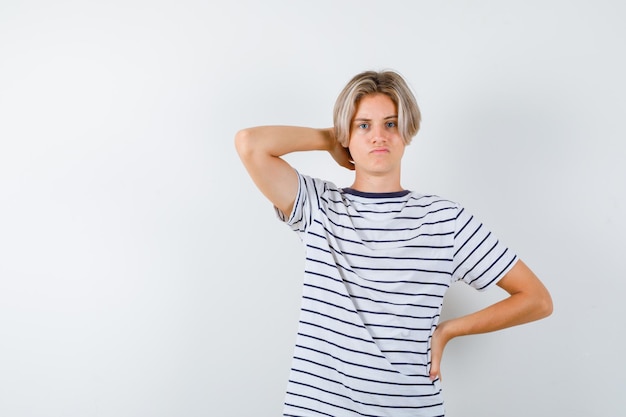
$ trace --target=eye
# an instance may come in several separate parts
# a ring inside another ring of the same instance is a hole
[[[397,125],[395,121],[390,121],[386,123],[386,127],[389,128],[393,128],[397,127]]]
[[[360,123],[358,126],[359,129],[367,129],[369,126],[369,124],[367,123]]]

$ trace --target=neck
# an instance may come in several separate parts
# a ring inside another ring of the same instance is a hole
[[[352,189],[363,192],[376,193],[385,193],[402,191],[404,190],[400,183],[400,179],[399,176],[390,177],[386,176],[358,175],[358,172],[351,187]]]

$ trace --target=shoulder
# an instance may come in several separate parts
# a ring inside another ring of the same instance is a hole
[[[307,194],[314,194],[320,196],[331,194],[340,194],[342,191],[342,189],[336,186],[333,182],[304,174],[301,173],[296,170],[296,171],[300,185],[301,191]]]

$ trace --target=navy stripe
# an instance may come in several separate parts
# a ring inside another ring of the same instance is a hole
[[[461,250],[465,247],[465,245],[469,243],[472,239],[478,232],[482,227],[482,224],[479,224],[472,234],[464,241],[454,254],[455,258]]]
[[[519,258],[515,257],[503,268],[502,269],[497,276],[483,286],[477,289],[481,290],[489,286],[490,285],[499,278],[500,278],[503,272],[518,260],[518,259]]]
[[[497,258],[497,259],[490,264],[489,267],[484,270],[481,274],[471,281],[470,280],[470,284],[478,280],[483,276],[489,272],[500,260],[506,253],[509,249],[505,249]],[[495,281],[500,275],[501,274],[497,274],[492,276],[495,277],[489,282],[491,282]],[[486,284],[487,286],[490,284]],[[505,267],[503,270],[506,269]]]
[[[346,320],[343,320],[338,318],[321,312],[308,309],[302,307],[301,311],[322,316],[330,319],[336,321],[352,326],[357,327],[361,329],[366,329],[365,325],[361,325],[361,324]]]
[[[318,398],[308,396],[303,394],[299,394],[291,392],[288,392],[288,394],[306,398],[328,405],[345,410],[351,411],[363,416],[368,417],[385,417],[371,414],[366,414],[350,408],[344,406],[340,406],[326,401],[323,401]],[[361,404],[376,407],[384,408],[405,409],[411,409],[420,410],[426,408],[434,407],[443,405],[441,403],[432,404],[420,406],[406,406],[398,405],[394,406],[374,404],[369,404],[363,403]],[[355,399],[353,402],[357,402]]]
[[[339,255],[342,257],[347,256],[359,257],[368,259],[389,260],[396,260],[400,261],[404,260],[411,261],[431,261],[452,262],[454,258],[448,257],[439,258],[435,257],[416,257],[390,256],[368,255],[345,251],[341,251],[337,249],[331,244],[328,245],[330,249],[326,249],[312,244],[307,244],[307,249],[319,250],[319,251],[331,254],[332,253]],[[419,248],[431,248],[433,247],[421,246]],[[440,248],[451,248],[452,245]],[[417,248],[414,246],[409,246],[412,248]]]
[[[354,399],[342,394],[332,391],[326,390],[318,386],[315,386],[301,382],[290,380],[290,381],[300,385],[330,394],[343,397],[352,401],[353,403],[363,405],[375,407],[385,408],[402,409],[420,409],[425,407],[423,406],[409,406],[387,405],[371,403],[368,403]],[[419,398],[430,397],[434,395],[409,396],[403,395],[405,396],[397,396],[403,398]]]
[[[308,396],[307,395],[290,392],[288,391],[287,393],[295,396],[305,398],[340,409],[349,411],[360,415],[366,417],[384,417],[384,416],[369,414],[365,414],[344,406],[342,406],[325,401],[321,400],[321,399]]]
[[[453,247],[452,245],[417,245],[413,244],[403,246],[404,248],[427,249],[449,249]],[[338,236],[334,234],[324,227],[324,231],[329,235],[336,239],[336,240],[351,243],[362,246],[364,245],[363,241],[359,241],[343,238]],[[317,237],[322,241],[326,242],[328,238],[324,235],[310,231],[309,230],[308,235]],[[454,232],[448,232],[439,236],[449,236]],[[314,220],[315,223],[321,224],[318,220]],[[394,241],[386,241],[389,243]]]
[[[300,320],[299,323],[320,329],[322,329],[330,333],[345,337],[350,339],[357,340],[368,343],[369,344],[374,344],[373,340],[367,339],[366,339],[351,335],[343,333],[337,330],[326,327],[316,323],[309,322],[304,320]]]
[[[292,371],[315,377],[322,380],[342,386],[348,390],[374,396],[390,397],[407,398],[421,398],[435,396],[440,392],[436,392],[432,394],[402,394],[384,393],[369,391],[361,390],[354,387],[348,385],[340,381],[338,381],[309,372],[302,370],[296,369],[292,369]]]
[[[318,414],[330,417],[336,417],[331,414],[325,413],[324,413],[318,410],[298,405],[292,404],[286,402],[285,405],[288,406],[300,409],[309,411],[310,412],[314,412]],[[283,414],[284,417],[304,417],[301,415]]]
[[[463,260],[459,262],[458,266],[454,269],[453,274],[458,270],[458,268],[466,262],[480,247],[481,246],[477,246],[470,252],[469,252]],[[481,245],[490,237],[491,233],[490,231],[482,240],[479,245]],[[488,253],[487,253],[482,257],[484,258]],[[473,267],[468,269],[469,270],[473,269]],[[476,265],[475,263],[474,268]]]
[[[440,298],[444,296],[440,294],[408,292],[390,291],[381,289],[370,286],[364,285],[357,283],[345,278],[342,282],[351,284],[353,286],[362,289],[374,291],[374,292],[384,294],[389,294],[409,296],[413,297],[420,296]],[[308,274],[319,276],[331,279],[336,281],[340,281],[334,277],[310,270],[304,271]],[[424,285],[430,285],[442,287],[448,288],[449,284],[434,283],[422,282],[410,282],[412,283]],[[350,296],[355,297],[351,292]],[[408,304],[402,303],[401,305],[406,305]]]
[[[389,354],[409,354],[414,355],[427,354],[430,349],[425,350],[427,351],[418,351],[398,350],[381,350],[382,353]]]
[[[453,259],[449,257],[438,258],[432,257],[410,257],[388,256],[368,255],[360,254],[352,252],[343,252],[342,255],[347,255],[356,257],[360,257],[369,259],[390,260],[397,260],[399,261],[403,260],[416,261],[432,261],[451,262]],[[318,249],[317,246],[313,248]]]
[[[305,260],[312,262],[323,264],[332,268],[340,268],[348,272],[355,273],[354,269],[376,271],[399,271],[397,272],[405,271],[422,272],[426,273],[450,275],[449,271],[441,270],[437,270],[414,268],[379,268],[360,266],[356,266],[354,265],[349,268],[335,263],[335,264],[308,257]],[[420,284],[427,284],[449,286],[445,283],[435,283],[420,281],[410,281],[406,280],[394,281],[387,281],[367,280],[371,282],[379,282],[383,283],[390,282],[402,282]]]
[[[466,271],[462,278],[463,280],[469,274],[474,271],[474,269],[484,261],[492,252],[498,245],[498,241],[496,241],[482,257],[477,261],[476,261],[474,265]]]
[[[367,297],[354,295],[355,294],[342,294],[336,291],[323,287],[318,286],[313,284],[305,283],[304,286],[306,287],[315,288],[324,291],[330,292],[334,294],[339,295],[343,297],[351,298],[368,301],[381,304],[387,304],[397,306],[404,306],[420,308],[427,308],[438,309],[438,306],[432,306],[423,304],[405,303],[399,303],[390,301],[382,300],[378,300]],[[315,274],[319,276],[324,276],[319,274]],[[327,277],[331,279],[333,278]]]
[[[454,237],[455,237],[455,239],[461,234],[467,225],[473,220],[473,216],[470,216],[466,223],[460,228],[458,230]],[[464,208],[459,211],[456,218],[457,222],[460,218],[463,213],[464,215],[465,210]]]
[[[407,318],[414,319],[419,319],[417,320],[424,319],[432,320],[436,317],[439,317],[439,315],[415,316],[413,315],[405,315],[401,314],[393,313],[378,311],[372,311],[360,309],[356,311],[360,312],[358,313],[363,313],[375,315],[389,315],[395,317]]]
[[[354,367],[369,369],[381,372],[397,374],[398,371],[391,369],[381,368],[356,362],[349,361],[338,357],[327,352],[321,351],[321,350],[306,346],[296,344],[296,348],[298,348],[315,352],[321,355],[326,356],[333,358],[336,362],[340,362],[347,365],[356,366]]]
[[[318,341],[335,347],[343,350],[368,356],[383,359],[385,359],[385,357],[381,355],[377,355],[373,353],[358,350],[349,348],[344,346],[330,341],[326,339],[303,333],[299,332],[298,331],[298,335],[308,338],[313,339]]]
[[[324,368],[332,370],[336,372],[344,377],[351,379],[384,385],[403,386],[408,387],[419,387],[432,386],[432,382],[425,375],[423,379],[429,381],[424,383],[415,382],[407,383],[390,381],[389,379],[383,379],[379,380],[368,378],[361,377],[354,375],[349,375],[342,371],[325,364],[319,363],[310,359],[297,356],[294,356],[294,359],[314,365]],[[293,367],[292,370],[298,370],[297,368]]]

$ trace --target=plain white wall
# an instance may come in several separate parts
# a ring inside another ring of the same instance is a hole
[[[297,236],[274,218],[272,208],[255,189],[235,155],[232,137],[239,128],[260,124],[330,125],[334,98],[352,75],[366,69],[395,68],[408,78],[423,110],[423,128],[405,155],[404,186],[458,200],[474,212],[527,261],[552,291],[556,312],[547,320],[493,334],[458,339],[449,344],[443,364],[445,396],[450,417],[507,416],[623,416],[623,391],[626,386],[622,320],[626,314],[623,258],[625,225],[624,119],[626,115],[625,6],[621,1],[292,1],[29,1],[3,0],[0,6],[0,416],[280,416],[297,323],[303,250]],[[290,155],[289,160],[302,171],[349,186],[350,173],[334,166],[327,154]],[[503,297],[498,290],[482,294],[455,285],[446,298],[446,316],[469,312]]]

